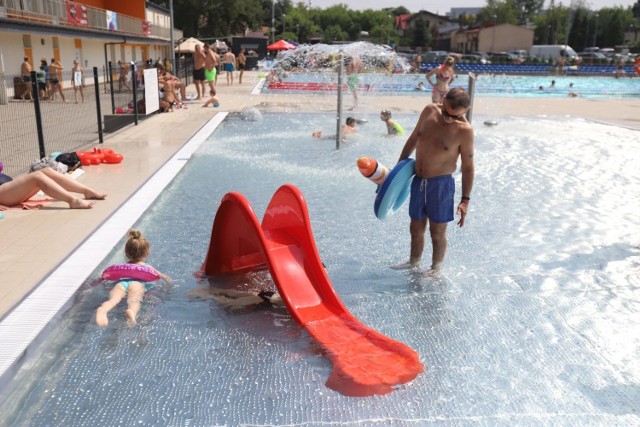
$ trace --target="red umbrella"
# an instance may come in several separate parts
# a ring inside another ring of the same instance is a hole
[[[282,39],[268,46],[267,48],[269,51],[284,50],[289,50],[294,49],[297,47],[293,45]]]

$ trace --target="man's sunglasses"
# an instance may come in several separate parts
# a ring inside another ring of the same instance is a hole
[[[441,108],[443,116],[446,119],[451,119],[455,121],[457,121],[461,119],[465,116],[466,113],[456,116],[454,116],[448,113],[448,112],[446,109],[444,102],[443,103],[442,108]]]

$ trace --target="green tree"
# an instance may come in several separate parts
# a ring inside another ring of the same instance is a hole
[[[415,27],[413,31],[413,39],[411,45],[413,47],[424,47],[428,46],[429,42],[429,33],[428,29],[427,24],[424,19],[420,18],[415,21]]]
[[[518,11],[514,4],[514,0],[487,0],[486,6],[479,11],[476,21],[482,25],[494,24],[492,23],[501,24],[507,23],[517,25],[518,23]]]
[[[634,17],[638,20],[640,20],[640,0],[638,0],[633,4],[632,9],[632,13]]]
[[[623,8],[618,6],[613,8],[604,8],[598,11],[599,16],[598,33],[598,42],[601,43],[602,47],[612,47],[623,44],[624,40],[624,31],[633,24],[634,20],[633,14],[631,8]]]
[[[523,25],[532,20],[536,16],[540,13],[544,4],[544,0],[512,0],[511,5],[516,9],[517,13],[517,22],[519,25]]]
[[[330,25],[324,29],[324,33],[323,42],[327,44],[330,44],[336,41],[343,41],[347,40],[347,33],[343,31],[339,25]]]

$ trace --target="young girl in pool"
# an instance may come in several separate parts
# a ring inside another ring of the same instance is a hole
[[[128,308],[125,312],[125,317],[130,324],[136,324],[136,319],[145,292],[155,286],[157,282],[142,282],[135,280],[122,280],[117,283],[109,293],[109,299],[102,304],[96,311],[96,322],[98,326],[104,327],[108,325],[108,312],[120,302],[126,294]],[[125,246],[125,254],[128,263],[142,265],[149,267],[156,271],[165,282],[169,283],[171,279],[144,262],[150,255],[150,245],[141,232],[137,230],[130,230],[128,239]]]

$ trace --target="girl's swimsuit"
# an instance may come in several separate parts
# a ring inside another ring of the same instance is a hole
[[[125,292],[128,292],[129,287],[132,283],[136,282],[141,283],[144,287],[144,291],[146,292],[148,291],[157,285],[157,281],[149,282],[144,282],[139,280],[135,280],[131,279],[132,280],[122,280],[117,283],[119,285],[123,288]],[[143,265],[148,266],[147,264],[143,264]]]

